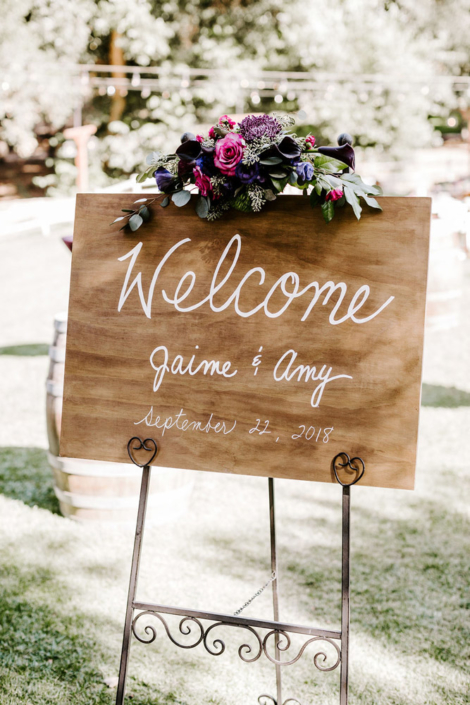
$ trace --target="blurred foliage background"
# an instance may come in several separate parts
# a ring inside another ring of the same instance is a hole
[[[311,128],[321,143],[335,142],[337,134],[345,130],[353,134],[357,145],[396,155],[411,149],[440,143],[443,131],[434,129],[437,125],[459,133],[465,126],[470,97],[470,82],[457,80],[469,73],[470,0],[353,0],[330,0],[327,4],[318,0],[188,0],[18,0],[4,4],[0,26],[0,158],[42,158],[45,168],[33,181],[53,195],[71,189],[75,180],[74,145],[65,139],[62,130],[74,122],[93,123],[99,128],[91,142],[90,187],[100,187],[138,170],[149,151],[160,148],[171,149],[183,131],[214,122],[221,113],[269,112],[274,109],[305,112],[303,129]],[[142,67],[142,74],[112,70],[112,66]],[[158,67],[158,72],[146,87],[145,70]],[[297,71],[312,76],[314,83],[300,82]]]

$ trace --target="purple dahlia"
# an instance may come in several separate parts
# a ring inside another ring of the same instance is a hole
[[[273,117],[266,115],[257,116],[249,115],[239,123],[239,133],[248,141],[259,139],[265,136],[273,140],[282,130],[281,124]]]

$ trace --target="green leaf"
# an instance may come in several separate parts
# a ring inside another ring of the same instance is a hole
[[[288,177],[288,175],[286,172],[282,171],[273,171],[268,173],[271,179],[274,178],[279,180],[280,178],[281,180]]]
[[[344,186],[344,193],[346,200],[352,207],[357,219],[360,219],[361,215],[362,209],[359,203],[359,198],[351,187],[345,183]]]
[[[142,224],[144,222],[142,217],[138,214],[134,214],[129,220],[129,225],[132,231],[136,231]]]
[[[291,185],[297,185],[297,173],[294,171],[292,171],[289,176],[288,180]]]
[[[281,158],[276,156],[271,156],[273,157],[268,157],[264,159],[260,159],[260,164],[269,166],[270,165],[276,165],[281,163],[282,159]]]
[[[196,202],[196,212],[199,217],[203,219],[207,217],[209,210],[209,199],[201,195]]]
[[[314,158],[314,165],[316,168],[320,168],[328,172],[335,173],[342,171],[348,167],[348,165],[338,160],[331,157],[325,155],[319,154]]]
[[[132,209],[126,209],[125,208],[121,209],[122,212],[129,213],[134,213],[134,210]]]
[[[170,202],[170,198],[171,197],[167,196],[165,197],[164,197],[160,204],[161,207],[164,208],[168,206]]]
[[[331,201],[325,201],[322,205],[321,207],[324,219],[328,224],[333,218],[334,216],[334,203]]]
[[[172,200],[176,206],[181,207],[185,205],[190,201],[191,197],[191,193],[186,190],[180,190],[172,195]]]
[[[381,189],[378,187],[368,185],[364,183],[359,175],[355,174],[342,174],[340,180],[348,182],[352,185],[356,192],[358,186],[364,193],[376,195],[381,195]]]
[[[323,190],[327,191],[331,190],[330,184],[326,177],[318,173],[317,178],[317,183]]]
[[[287,183],[287,178],[280,180],[279,180],[275,178],[271,178],[273,185],[277,192],[282,192],[285,187]]]
[[[319,182],[317,181],[314,186],[315,192],[320,196],[322,191],[322,187],[321,184],[317,183]]]
[[[370,207],[378,209],[382,211],[382,207],[381,206],[377,201],[376,199],[368,195],[363,193],[361,196]]]
[[[138,183],[142,183],[147,180],[150,176],[147,171],[137,175],[136,182]]]
[[[146,223],[150,220],[151,215],[150,211],[147,206],[141,206],[139,210],[139,214]]]
[[[315,189],[314,188],[310,194],[310,204],[313,209],[320,201],[320,197],[317,193]]]
[[[342,190],[343,184],[343,183],[341,179],[337,177],[330,175],[325,175],[323,178],[329,185],[332,189],[336,189],[341,188]]]

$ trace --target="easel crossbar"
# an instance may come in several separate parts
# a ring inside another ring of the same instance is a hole
[[[184,617],[188,617],[218,622],[222,622],[229,625],[242,626],[250,626],[256,628],[285,632],[295,633],[332,639],[341,640],[342,635],[340,631],[325,630],[288,623],[244,617],[235,616],[222,613],[199,611],[192,609],[187,609],[142,602],[133,602],[133,609],[150,612],[169,614]]]

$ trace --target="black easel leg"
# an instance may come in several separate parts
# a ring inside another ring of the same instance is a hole
[[[349,486],[343,486],[342,513],[342,602],[341,625],[341,662],[340,685],[340,705],[347,705],[348,701],[348,680],[349,658],[349,636],[350,614],[350,488]]]
[[[148,465],[143,467],[135,536],[130,578],[125,621],[120,666],[118,686],[117,690],[116,705],[124,705],[125,689],[130,648],[131,631],[135,597],[136,593],[145,519],[147,504],[151,469]]]
[[[274,621],[279,622],[279,603],[278,580],[277,550],[276,545],[275,509],[274,479],[269,477],[269,495],[270,517],[271,562],[271,569],[272,573],[275,577],[272,583],[273,601],[273,607]],[[276,675],[277,704],[282,705],[282,685],[281,666],[275,665]],[[275,639],[276,649],[275,648],[276,660],[280,660],[280,654],[278,646],[279,637],[276,633]]]

